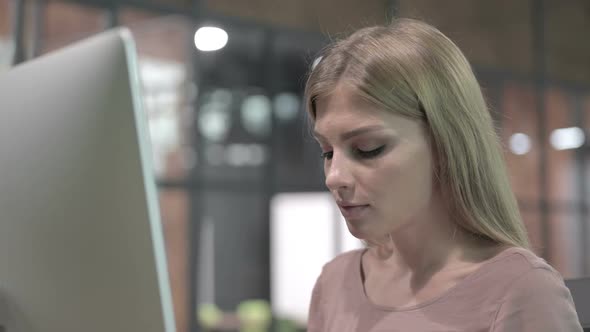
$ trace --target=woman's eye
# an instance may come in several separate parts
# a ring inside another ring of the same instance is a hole
[[[324,159],[331,160],[333,155],[333,151],[327,151],[329,152],[324,152],[321,154],[321,158]]]
[[[377,148],[370,150],[355,149],[355,154],[360,157],[365,159],[369,159],[374,158],[378,156],[382,153],[385,148],[385,145],[384,145]]]

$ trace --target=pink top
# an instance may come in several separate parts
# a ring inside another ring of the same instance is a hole
[[[530,251],[522,248],[510,247],[485,262],[475,271],[438,297],[415,306],[396,309],[374,305],[366,295],[361,275],[361,257],[365,249],[344,253],[325,265],[313,290],[307,332],[484,332],[582,332],[571,295],[560,274],[543,260]]]

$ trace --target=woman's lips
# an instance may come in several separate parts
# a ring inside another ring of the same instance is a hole
[[[339,207],[341,212],[345,219],[358,219],[362,217],[366,212],[368,209],[369,205],[340,205]]]

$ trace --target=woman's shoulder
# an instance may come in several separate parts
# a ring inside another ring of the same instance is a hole
[[[557,288],[561,289],[565,287],[564,281],[562,275],[551,265],[544,259],[540,257],[529,249],[514,247],[510,249],[509,255],[505,255],[505,258],[498,260],[496,270],[502,271],[503,270],[513,271],[509,286],[512,291],[525,291],[528,289],[538,292],[544,290],[549,290]]]
[[[510,247],[503,250],[487,261],[477,270],[468,276],[447,294],[445,301],[438,302],[444,307],[448,307],[451,302],[455,308],[467,309],[475,307],[486,307],[500,315],[509,315],[516,310],[520,310],[525,307],[535,312],[542,312],[536,307],[553,303],[548,307],[570,312],[566,315],[571,315],[573,304],[571,296],[559,272],[552,267],[547,261],[528,249],[517,247]]]
[[[482,268],[472,279],[472,285],[479,289],[488,289],[492,290],[497,294],[502,294],[500,301],[504,301],[518,294],[524,295],[530,291],[542,292],[544,290],[548,292],[555,291],[561,292],[566,288],[561,274],[544,259],[539,256],[529,249],[517,247],[511,247],[506,249],[488,261]]]
[[[339,254],[335,257],[323,265],[322,274],[326,276],[338,275],[342,276],[345,271],[351,272],[352,271],[358,271],[360,274],[360,267],[361,257],[366,248],[362,248],[344,252]]]
[[[519,330],[536,331],[581,331],[574,303],[571,294],[560,273],[544,260],[529,250],[520,248],[514,250],[514,254],[509,257],[514,261],[504,268],[516,268],[518,274],[512,277],[501,299],[494,323],[493,331]],[[527,327],[522,329],[524,323]],[[520,264],[516,263],[520,260]]]
[[[519,275],[530,272],[531,273],[548,273],[556,276],[560,276],[558,271],[553,268],[546,260],[539,256],[529,249],[518,247],[511,247],[506,249],[493,258],[490,263],[494,266],[494,270],[507,270],[512,271],[512,274]]]

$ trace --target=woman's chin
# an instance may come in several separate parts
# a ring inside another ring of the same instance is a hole
[[[370,245],[375,245],[390,242],[391,240],[391,233],[386,230],[375,227],[375,225],[354,223],[352,224],[347,221],[347,226],[350,234],[356,238]],[[373,227],[368,227],[372,225]]]
[[[357,223],[352,224],[348,222],[347,223],[347,227],[351,235],[359,240],[368,242],[373,238],[375,238],[375,230],[371,229],[368,225],[360,225]]]

